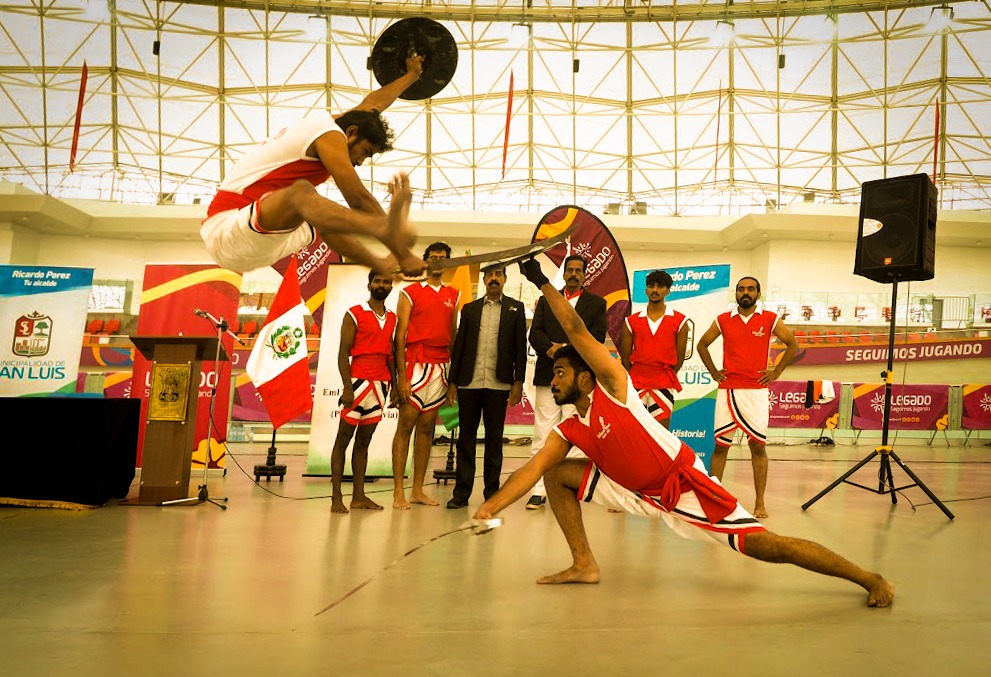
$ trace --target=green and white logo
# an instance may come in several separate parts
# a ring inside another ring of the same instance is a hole
[[[304,333],[301,328],[288,325],[284,325],[275,330],[271,336],[268,345],[273,350],[277,357],[285,359],[293,357],[304,344],[302,340]]]

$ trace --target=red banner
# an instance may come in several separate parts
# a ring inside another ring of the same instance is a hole
[[[82,114],[85,101],[85,97],[88,77],[88,66],[85,60],[84,61],[81,72],[80,84],[71,145],[69,161],[69,172],[73,172],[75,167],[80,133]]]
[[[907,344],[896,343],[893,356],[894,361],[930,361],[937,360],[986,358],[991,356],[991,338],[972,338],[970,339],[942,340],[925,339]],[[847,343],[836,345],[821,345],[801,346],[792,363],[805,366],[820,365],[886,363],[889,348],[886,344],[860,345]],[[785,350],[781,344],[773,344],[770,351],[772,360]]]
[[[523,400],[516,406],[507,408],[505,423],[508,425],[534,425],[534,413],[531,402],[524,391]]]
[[[827,402],[815,404],[808,408],[804,405],[806,401],[807,381],[774,381],[769,386],[770,405],[769,428],[817,428],[837,429],[839,420],[839,395],[841,387],[840,382],[833,382],[835,397]]]
[[[946,430],[948,421],[949,385],[892,385],[891,406],[888,430]],[[884,384],[872,384],[854,383],[853,388],[853,407],[852,428],[859,430],[881,430],[883,426]]]
[[[551,237],[564,231],[574,223],[578,226],[569,243],[561,243],[545,253],[554,264],[560,267],[566,257],[573,254],[582,256],[587,262],[586,277],[583,288],[605,298],[607,305],[607,320],[608,332],[617,346],[620,342],[624,320],[630,313],[631,305],[628,274],[618,243],[603,222],[590,212],[575,206],[558,206],[542,217],[532,238],[533,243]]]
[[[194,314],[195,309],[206,310],[216,317],[237,318],[242,275],[211,265],[175,265],[149,265],[145,267],[137,332],[138,336],[215,336],[213,323]],[[194,465],[201,464],[209,457],[209,467],[223,467],[223,448],[218,439],[207,441],[210,399],[214,386],[219,406],[215,408],[214,417],[215,432],[221,439],[225,437],[228,423],[226,403],[230,401],[231,362],[223,362],[215,366],[212,361],[203,361],[200,377],[193,456]],[[150,362],[136,352],[134,359],[131,397],[142,398],[142,423],[139,433],[138,465],[140,466],[144,426],[147,414],[147,401],[150,385]],[[227,335],[222,342],[229,355],[234,341]]]
[[[962,388],[963,409],[962,414],[962,428],[966,430],[991,430],[991,385],[983,384],[964,384]]]

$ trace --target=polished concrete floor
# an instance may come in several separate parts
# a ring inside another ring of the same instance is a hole
[[[232,463],[226,477],[210,477],[210,494],[229,496],[229,511],[206,505],[167,508],[111,506],[81,512],[0,507],[0,675],[439,675],[815,675],[983,675],[991,664],[991,498],[991,447],[904,447],[898,453],[957,516],[952,522],[917,489],[909,489],[893,508],[888,497],[841,485],[805,512],[799,507],[871,450],[867,447],[770,447],[769,529],[817,540],[895,582],[898,596],[890,609],[868,609],[861,588],[787,566],[762,564],[706,542],[681,540],[656,522],[588,507],[584,517],[603,575],[600,585],[544,587],[533,581],[570,563],[551,511],[526,512],[521,502],[505,511],[505,526],[481,537],[455,533],[422,547],[327,613],[315,614],[412,548],[460,524],[469,512],[417,506],[405,513],[388,508],[391,482],[377,481],[368,488],[388,509],[331,515],[328,479],[302,477],[304,459],[301,447],[279,455],[291,468],[285,481],[256,484]],[[749,508],[753,493],[749,462],[734,447],[725,482]],[[263,444],[232,449],[246,470],[263,461]],[[507,447],[506,470],[518,467],[527,448]],[[431,485],[428,493],[446,502],[451,486]],[[879,467],[875,460],[856,477],[867,484]],[[445,448],[436,447],[433,466],[442,464]]]

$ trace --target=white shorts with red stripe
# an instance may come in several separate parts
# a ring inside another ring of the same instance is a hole
[[[715,441],[717,445],[727,447],[731,445],[734,432],[739,429],[751,440],[762,443],[766,442],[767,429],[769,420],[769,391],[766,387],[759,389],[717,389],[715,412]]]
[[[440,407],[446,399],[448,386],[447,377],[447,370],[449,363],[414,363],[407,366],[407,372],[412,392],[410,403],[421,412],[426,412]]]
[[[305,223],[290,231],[269,232],[261,229],[257,221],[258,205],[264,197],[241,209],[220,212],[206,219],[201,226],[200,234],[210,255],[218,265],[237,272],[245,272],[266,267],[304,247],[311,245],[315,240],[315,232],[312,227]]]
[[[674,395],[673,391],[669,389],[639,389],[638,392],[642,403],[652,417],[659,422],[667,419],[671,417],[673,411]]]
[[[361,379],[353,379],[352,384],[354,399],[351,406],[342,408],[341,418],[353,426],[369,425],[378,423],[382,419],[383,411],[387,401],[390,382]]]
[[[690,491],[682,493],[676,506],[670,512],[664,509],[656,499],[629,490],[613,481],[599,470],[593,462],[589,460],[581,485],[578,490],[578,501],[591,503],[641,516],[661,519],[670,529],[683,538],[705,540],[711,540],[745,554],[744,538],[746,534],[766,531],[765,527],[738,503],[734,511],[716,523],[709,523],[694,492]],[[719,482],[713,476],[712,481]]]

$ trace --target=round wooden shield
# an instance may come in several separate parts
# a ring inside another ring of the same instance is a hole
[[[419,17],[410,17],[392,24],[382,33],[374,45],[370,59],[371,68],[377,81],[384,86],[394,81],[406,72],[406,59],[415,53],[424,56],[423,72],[419,80],[408,88],[400,97],[405,100],[418,100],[430,98],[442,90],[451,80],[456,70],[458,58],[457,46],[452,35],[442,24],[430,19]]]

